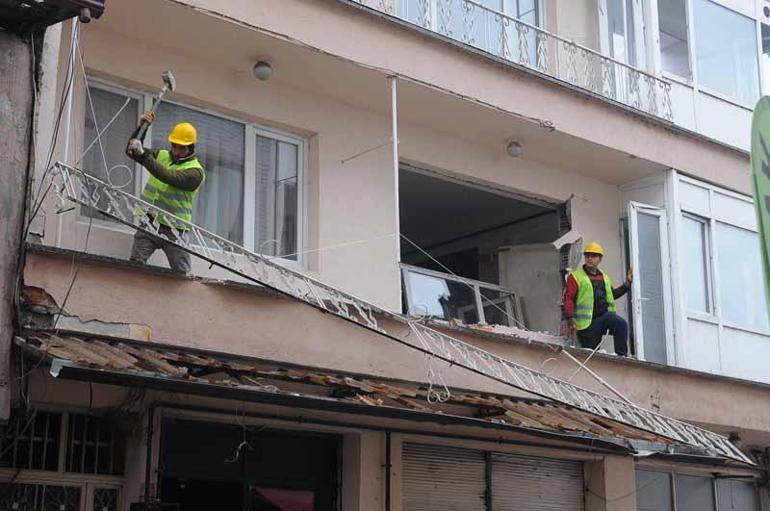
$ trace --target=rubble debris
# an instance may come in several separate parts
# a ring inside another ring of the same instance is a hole
[[[610,439],[617,438],[648,441],[663,444],[671,444],[668,439],[560,404],[545,401],[486,394],[465,390],[453,390],[445,403],[432,403],[427,400],[428,390],[424,385],[414,382],[394,382],[389,380],[340,374],[313,368],[282,367],[281,363],[210,355],[169,346],[153,347],[143,342],[126,340],[116,341],[92,338],[88,336],[56,335],[49,332],[40,332],[15,339],[28,356],[35,355],[49,360],[56,358],[85,366],[146,374],[150,372],[162,377],[230,387],[243,386],[257,391],[329,399],[366,406],[398,408],[420,413],[450,415],[518,428],[526,428]]]

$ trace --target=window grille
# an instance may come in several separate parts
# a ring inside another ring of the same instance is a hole
[[[0,509],[18,511],[80,511],[81,486],[70,486],[39,484],[0,483]]]
[[[122,475],[124,466],[125,436],[117,427],[117,423],[112,419],[81,414],[70,414],[67,445],[66,471],[80,473],[111,475]]]
[[[93,498],[92,511],[118,511],[118,506],[119,492],[117,488],[95,488],[93,492]]]
[[[0,467],[55,471],[58,467],[59,457],[61,414],[35,410],[25,412],[15,409],[9,421],[0,434]]]

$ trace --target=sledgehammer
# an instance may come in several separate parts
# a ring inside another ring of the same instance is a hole
[[[176,85],[175,78],[169,69],[160,74],[164,84],[160,91],[160,92],[151,109],[150,112],[155,113],[165,94],[169,91],[174,91]],[[137,138],[143,142],[150,124],[143,120],[142,120],[130,138]]]

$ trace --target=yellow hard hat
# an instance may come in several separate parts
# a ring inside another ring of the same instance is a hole
[[[586,244],[583,251],[584,255],[586,253],[600,254],[598,255],[604,256],[604,251],[602,246],[598,242],[592,241]]]
[[[179,145],[188,146],[197,143],[197,132],[195,127],[191,124],[187,122],[181,122],[183,123],[176,124],[170,133],[168,139],[169,142]]]

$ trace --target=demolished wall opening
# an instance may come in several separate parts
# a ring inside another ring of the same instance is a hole
[[[569,228],[565,205],[553,204],[478,185],[449,178],[403,165],[400,174],[399,206],[400,212],[402,277],[404,286],[403,309],[409,315],[428,316],[445,320],[458,320],[466,324],[482,323],[524,327],[535,330],[558,332],[560,325],[559,305],[562,286],[563,259],[551,243]]]

